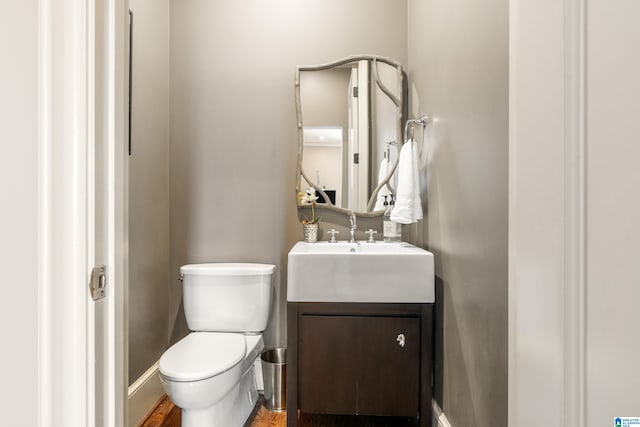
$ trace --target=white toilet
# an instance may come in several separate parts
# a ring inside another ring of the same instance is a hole
[[[184,265],[180,270],[183,283],[183,304],[188,327],[192,332],[165,352],[159,362],[160,377],[167,395],[182,411],[182,427],[242,427],[250,415],[258,399],[256,376],[261,379],[261,372],[254,367],[259,364],[259,356],[264,348],[261,332],[266,328],[270,310],[272,287],[271,279],[276,266],[265,264],[221,263]]]

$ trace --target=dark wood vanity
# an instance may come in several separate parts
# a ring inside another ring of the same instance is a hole
[[[320,205],[325,212],[338,214],[328,224],[348,224],[351,238],[347,241],[299,242],[290,250],[287,271],[288,330],[287,363],[287,426],[298,426],[299,414],[313,414],[403,417],[407,423],[432,426],[432,402],[434,265],[432,253],[404,242],[356,242],[357,216],[380,228],[383,211],[376,208],[378,193],[393,176],[393,171],[381,182],[377,168],[369,167],[371,159],[361,160],[357,177],[365,182],[378,182],[377,187],[362,192],[347,183],[328,184],[320,181],[320,171],[314,169],[316,177],[313,181],[303,169],[304,144],[314,144],[315,132],[327,128],[348,129],[353,123],[370,128],[369,137],[364,138],[365,153],[384,152],[389,163],[392,149],[399,154],[403,141],[408,140],[407,125],[426,124],[426,118],[406,121],[407,76],[398,61],[375,55],[356,55],[319,65],[296,67],[295,82],[296,112],[298,128],[298,157],[296,195],[306,190],[302,186],[316,181],[315,191],[326,201]],[[325,82],[332,94],[337,76],[342,76],[345,90],[339,89],[337,98],[318,97],[318,82]],[[342,188],[343,194],[333,199],[323,189]],[[370,114],[383,99],[385,114]],[[336,161],[345,170],[349,167],[350,155]],[[357,105],[357,113],[349,116],[347,105]],[[336,117],[326,118],[326,109],[336,110]],[[372,95],[367,97],[350,95],[361,90]],[[399,156],[394,156],[396,160],[387,166],[395,171]],[[360,76],[356,87],[351,77],[354,73]],[[298,199],[298,211],[308,208]],[[333,172],[322,170],[323,178]]]
[[[288,302],[287,420],[287,427],[298,426],[298,412],[314,414],[363,415],[409,417],[417,419],[420,426],[432,426],[431,388],[433,355],[433,304]]]

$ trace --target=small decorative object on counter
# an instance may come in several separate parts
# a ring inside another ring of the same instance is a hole
[[[311,205],[311,219],[304,218],[302,222],[305,242],[313,243],[317,242],[320,217],[315,217],[315,205],[318,198],[315,188],[311,187],[304,192],[299,192],[299,199],[300,205]]]
[[[317,242],[318,238],[318,231],[319,227],[317,223],[312,223],[314,224],[303,224],[304,240],[304,241],[309,243],[313,243]]]

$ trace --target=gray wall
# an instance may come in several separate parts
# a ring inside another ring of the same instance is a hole
[[[129,385],[133,382],[159,359],[169,342],[169,326],[168,322],[169,302],[168,286],[177,286],[175,281],[169,281],[170,265],[169,226],[169,0],[130,0],[130,8],[134,14],[133,41],[133,77],[132,154],[130,158],[129,205],[129,365]]]
[[[170,22],[171,96],[171,253],[172,277],[177,277],[179,266],[186,263],[210,261],[251,261],[277,264],[275,283],[277,294],[271,323],[264,336],[268,345],[285,345],[286,256],[293,243],[302,237],[296,210],[295,194],[297,141],[293,78],[295,66],[327,62],[350,54],[369,53],[388,56],[407,64],[406,2],[396,0],[327,0],[229,1],[182,0],[171,2]],[[186,334],[179,287],[170,286],[170,321],[173,325],[172,341]]]
[[[344,128],[348,127],[348,92],[351,73],[351,68],[335,68],[321,71],[301,71],[300,76],[300,99],[303,116],[303,122],[305,126],[333,126],[340,125]],[[345,128],[344,135],[348,134]]]
[[[435,255],[437,282],[437,322],[435,396],[453,427],[507,426],[507,259],[508,99],[508,0],[481,2],[465,0],[410,0],[409,5],[409,80],[410,106],[414,116],[425,114],[433,115],[436,121],[426,129],[424,150],[430,157],[422,178],[429,183],[427,221],[418,236]]]
[[[6,344],[0,360],[0,376],[7,392],[2,393],[2,408],[11,408],[3,411],[2,424],[16,426],[37,426],[38,375],[38,303],[37,285],[38,279],[38,171],[38,2],[34,0],[17,2],[1,2],[0,7],[0,56],[4,64],[0,68],[0,126],[2,137],[0,145],[0,218],[0,267],[3,271],[2,286],[6,296],[0,305],[0,335]]]
[[[428,175],[425,164],[423,181],[429,180],[428,218],[423,225],[405,227],[405,239],[426,245],[435,253],[438,282],[438,348],[436,374],[436,397],[454,426],[506,425],[507,181],[507,0],[486,5],[440,2],[406,2],[372,0],[320,2],[285,0],[265,4],[256,0],[245,3],[193,0],[171,2],[170,19],[171,99],[170,103],[171,233],[171,267],[168,305],[170,342],[174,342],[187,332],[181,305],[181,290],[174,284],[180,264],[223,260],[276,263],[274,314],[265,336],[268,346],[285,344],[286,255],[293,243],[302,237],[295,205],[296,124],[293,83],[294,66],[322,63],[354,53],[371,53],[389,56],[408,66],[412,115],[435,114],[439,121],[429,129],[423,151],[431,156]],[[339,215],[322,212],[324,225],[346,232],[347,220]],[[380,228],[380,218],[359,221],[359,229]],[[360,9],[366,10],[366,20],[361,19]]]

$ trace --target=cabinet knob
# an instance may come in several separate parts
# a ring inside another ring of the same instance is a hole
[[[406,338],[404,334],[403,335],[402,333],[398,335],[396,339],[397,342],[400,347],[404,347],[406,342]]]

